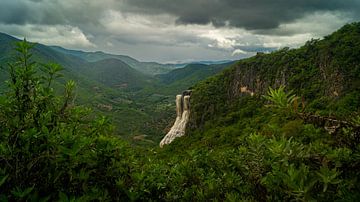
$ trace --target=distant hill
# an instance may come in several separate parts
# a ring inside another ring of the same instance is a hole
[[[184,62],[176,63],[166,63],[169,65],[175,66],[175,69],[186,67],[186,66],[196,64],[203,64],[207,65],[220,64],[225,64],[234,62],[233,60],[229,60],[209,61],[211,60],[207,61],[203,61],[199,60],[201,61]]]
[[[188,82],[192,83],[192,81],[198,81],[204,79],[217,73],[224,69],[225,67],[229,66],[234,62],[229,62],[231,63],[217,64],[210,65],[202,64],[190,64],[184,67],[185,68],[180,68],[172,71],[166,74],[158,75],[158,77],[163,83],[170,84],[176,82]]]
[[[2,65],[0,65],[0,67],[4,66],[4,65],[9,58],[12,51],[12,41],[16,40],[15,38],[5,34],[1,33],[0,34],[0,64],[4,64]],[[0,69],[0,81],[4,81],[5,80],[7,76],[5,71],[1,68]],[[4,86],[4,82],[0,82],[0,87],[3,86]]]
[[[165,84],[161,91],[169,92],[173,92],[178,93],[189,88],[198,82],[216,74],[220,72],[227,67],[231,66],[235,62],[227,62],[229,63],[207,65],[205,64],[190,64],[182,68],[176,69],[166,74],[157,75],[157,78],[159,78],[161,83]]]
[[[0,60],[2,60],[6,59],[9,55],[10,52],[12,52],[13,48],[12,46],[13,42],[19,40],[11,36],[0,32]]]
[[[80,87],[86,87],[82,85],[88,80],[76,71],[80,68],[78,67],[86,66],[86,62],[76,57],[69,55],[65,55],[56,51],[55,51],[47,46],[37,43],[32,50],[33,55],[33,59],[41,63],[54,62],[59,64],[63,66],[64,68],[63,74],[67,79],[71,79],[77,81]],[[19,39],[13,37],[3,33],[0,33],[0,66],[6,67],[7,62],[11,61],[14,55],[15,51],[14,52],[15,43],[19,41]],[[1,81],[3,81],[8,77],[4,70],[0,77]],[[62,80],[57,81],[61,83]],[[56,83],[54,84],[60,84]]]
[[[147,85],[151,85],[151,82],[154,82],[152,78],[132,68],[124,62],[120,60],[112,58],[108,58],[110,59],[106,59],[94,62],[88,63],[88,65],[82,69],[83,74],[94,80],[95,80],[109,87],[113,88],[134,90],[143,88]]]
[[[80,58],[89,62],[94,62],[106,59],[117,59],[122,61],[127,64],[131,67],[145,74],[152,75],[161,74],[166,73],[176,68],[176,66],[172,64],[162,64],[154,62],[141,62],[131,57],[123,55],[118,55],[105,53],[100,51],[92,52],[88,52],[75,50],[71,50],[65,49],[61,47],[55,46],[51,46],[51,48],[59,52],[61,52],[68,55],[72,55]]]
[[[132,90],[142,88],[149,84],[150,80],[150,77],[145,75],[123,61],[124,60],[132,64],[139,63],[136,59],[125,56],[110,57],[113,56],[101,52],[89,53],[78,51],[69,50],[59,47],[51,47],[40,44],[36,44],[33,50],[34,58],[38,61],[45,63],[50,61],[61,64],[65,68],[64,73],[66,79],[72,79],[76,81],[85,88],[89,87],[89,83],[92,85],[97,85],[96,81],[113,88],[116,85],[123,85],[123,90],[128,86],[132,87]],[[14,46],[15,42],[20,40],[3,33],[0,36],[0,41],[1,45],[0,50],[0,63],[5,64],[12,56]],[[2,74],[1,79],[4,80],[6,75]]]

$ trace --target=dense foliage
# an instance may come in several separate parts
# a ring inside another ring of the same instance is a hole
[[[299,49],[283,49],[270,54],[259,54],[254,57],[240,61],[222,73],[195,86],[192,95],[192,106],[191,127],[188,131],[191,135],[176,143],[176,147],[203,148],[214,153],[226,153],[230,150],[235,150],[239,155],[233,154],[229,159],[234,158],[240,175],[246,179],[257,199],[276,200],[299,200],[308,201],[313,199],[327,201],[338,199],[353,201],[359,198],[359,180],[356,172],[359,168],[359,155],[360,73],[360,23],[354,23],[345,26],[322,40],[312,40]],[[254,92],[253,98],[249,92]],[[245,86],[247,91],[242,90]]]
[[[65,86],[64,95],[60,97],[55,96],[51,86],[54,79],[59,76],[60,66],[56,64],[40,65],[31,60],[32,54],[28,51],[33,45],[25,41],[17,44],[18,55],[15,62],[9,65],[10,80],[7,82],[9,89],[5,96],[0,98],[0,166],[0,200],[23,200],[27,199],[32,201],[56,199],[58,196],[63,199],[74,194],[78,196],[82,193],[87,193],[85,199],[101,199],[108,195],[117,193],[105,191],[108,184],[113,184],[118,179],[112,179],[106,172],[118,173],[114,177],[126,172],[131,156],[122,157],[125,153],[126,145],[114,138],[106,135],[111,133],[111,127],[105,116],[94,119],[89,115],[89,109],[73,106],[75,82],[69,81]],[[121,164],[123,169],[112,169],[113,166]],[[38,73],[38,69],[42,69],[42,73]]]
[[[87,201],[91,200],[112,201],[245,201],[336,201],[357,201],[360,197],[360,180],[356,171],[360,169],[359,127],[360,123],[359,109],[360,23],[355,23],[346,26],[323,40],[310,41],[304,47],[294,50],[285,49],[271,54],[259,54],[252,58],[241,61],[222,73],[194,86],[191,103],[192,122],[187,136],[178,139],[163,149],[154,149],[134,147],[113,136],[112,127],[107,118],[94,116],[87,108],[77,106],[73,103],[75,83],[68,81],[62,96],[56,96],[52,87],[54,78],[60,76],[61,67],[55,64],[41,65],[33,61],[29,51],[32,45],[24,41],[17,45],[17,58],[8,68],[10,75],[7,91],[0,99],[0,200],[55,201]],[[241,86],[247,86],[255,95],[239,91]],[[321,66],[324,58],[328,58],[326,65]]]

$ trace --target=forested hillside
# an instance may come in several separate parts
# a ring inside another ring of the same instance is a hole
[[[322,115],[346,118],[352,113],[356,113],[360,105],[359,83],[360,79],[360,27],[358,23],[354,23],[346,26],[321,40],[312,39],[299,49],[291,49],[285,48],[270,54],[264,54],[260,53],[251,58],[242,60],[219,75],[203,82],[196,87],[192,98],[193,108],[193,124],[198,127],[202,126],[205,120],[209,120],[217,114],[226,113],[227,111],[224,106],[231,107],[251,92],[258,98],[265,94],[270,87],[277,88],[281,86],[286,86],[286,90],[292,90],[294,94],[300,96],[305,103],[307,111]]]
[[[53,79],[62,72],[56,65],[46,65],[39,74],[40,66],[35,55],[30,57],[30,44],[23,42],[17,43],[17,57],[6,67],[10,75],[6,94],[0,98],[0,191],[0,200],[7,201],[76,201],[106,200],[111,201],[322,201],[357,201],[360,197],[360,180],[357,172],[360,167],[360,23],[347,24],[339,30],[321,40],[311,40],[299,49],[283,49],[267,54],[260,53],[253,57],[236,62],[219,74],[193,85],[190,101],[190,122],[185,136],[162,148],[142,147],[132,145],[116,136],[113,125],[106,117],[93,115],[90,109],[75,105],[75,82],[68,80],[61,96],[55,93]],[[143,96],[150,93],[153,87],[145,88],[137,98],[147,100]]]

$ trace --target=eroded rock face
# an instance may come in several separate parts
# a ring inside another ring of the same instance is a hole
[[[177,116],[174,124],[170,130],[162,140],[160,143],[160,147],[162,147],[167,144],[170,144],[173,140],[177,138],[185,135],[186,126],[189,120],[190,114],[190,97],[191,91],[186,91],[181,95],[177,95],[176,98],[176,108]]]

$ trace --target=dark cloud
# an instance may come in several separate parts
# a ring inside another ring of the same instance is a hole
[[[161,61],[195,59],[232,59],[248,56],[256,51],[267,52],[285,46],[296,47],[312,37],[316,38],[329,34],[340,27],[345,23],[360,19],[360,0],[0,0],[0,32],[4,32],[21,38],[25,36],[31,40],[51,45],[60,45],[70,48],[92,50],[101,50],[115,53],[132,55],[140,59]]]
[[[2,23],[9,24],[25,24],[28,18],[29,14],[30,14],[29,9],[26,5],[22,4],[17,4],[17,2],[15,1],[5,1],[1,3],[0,10],[0,20]]]
[[[128,13],[135,13],[145,15],[149,15],[168,14],[176,17],[176,24],[206,24],[211,23],[216,27],[229,26],[243,28],[250,30],[270,30],[278,27],[279,25],[292,22],[309,14],[320,12],[340,12],[359,17],[360,4],[360,0],[170,0],[106,0],[102,1],[76,0],[1,0],[0,13],[0,23],[22,25],[27,23],[52,25],[57,24],[68,24],[72,25],[91,24],[95,25],[99,24],[99,19],[110,9]]]
[[[212,23],[216,26],[230,25],[231,26],[245,28],[249,30],[260,29],[272,29],[277,27],[283,23],[289,23],[306,15],[318,12],[347,12],[356,15],[360,9],[360,0],[174,0],[170,1],[166,0],[125,0],[129,10],[132,11],[151,14],[165,13],[173,15],[177,17],[177,23],[182,24],[203,24]]]
[[[94,1],[78,0],[79,1],[64,0],[1,0],[0,13],[0,23],[7,24],[25,25],[26,24],[55,25],[62,25],[69,24],[67,25],[86,24],[96,24],[106,10],[113,5],[104,4],[99,1]]]
[[[90,1],[86,0],[70,1],[66,0],[62,1],[52,0],[53,1],[35,0],[1,0],[0,13],[0,22],[10,24],[24,24],[28,23],[49,24],[82,23],[91,23],[96,24],[106,10],[109,9],[120,10],[124,12],[144,14],[169,14],[175,16],[178,24],[206,24],[211,23],[215,26],[220,27],[227,25],[235,27],[245,28],[249,30],[264,29],[273,29],[284,23],[288,23],[312,13],[319,12],[345,12],[350,14],[357,15],[360,8],[360,0],[170,0],[122,0],[114,1],[110,0],[100,1]]]

